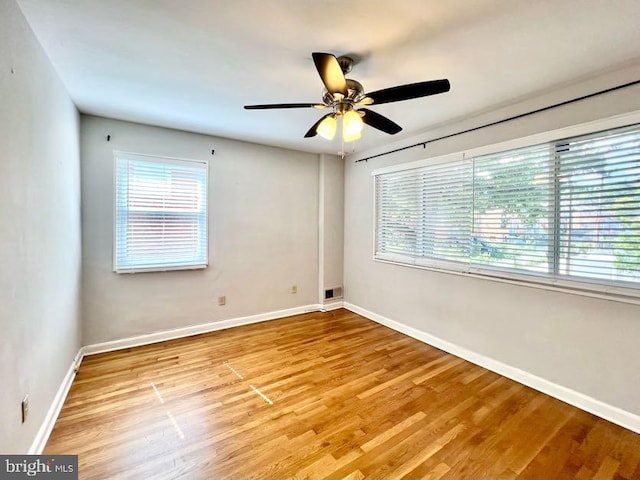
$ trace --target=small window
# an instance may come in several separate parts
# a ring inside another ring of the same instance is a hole
[[[208,262],[207,183],[208,167],[206,162],[165,158],[125,153],[115,153],[115,206],[114,271],[120,273],[205,268]]]

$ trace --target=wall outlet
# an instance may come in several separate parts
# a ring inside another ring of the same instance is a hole
[[[218,305],[220,306],[224,306],[226,303],[226,296],[219,296],[218,299]]]
[[[21,403],[22,421],[22,423],[25,423],[28,417],[29,409],[29,397],[30,396],[26,395],[25,396]]]
[[[296,294],[297,292],[297,285],[293,285],[291,288],[291,292],[292,294]]]

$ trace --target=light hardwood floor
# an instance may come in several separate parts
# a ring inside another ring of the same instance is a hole
[[[328,313],[314,313],[84,358],[46,448],[46,454],[79,454],[80,479],[236,478],[352,478],[599,478],[640,479],[640,436],[550,397],[346,311],[340,310]]]

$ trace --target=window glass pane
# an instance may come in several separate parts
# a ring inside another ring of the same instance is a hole
[[[552,241],[550,204],[553,200],[552,151],[547,144],[474,158],[474,171],[473,234],[471,241],[470,257],[473,264],[546,274],[552,269]]]
[[[471,221],[471,162],[443,164],[423,169],[420,176],[420,206],[423,213],[418,239],[419,247],[419,254],[423,257],[440,260],[446,260],[466,263],[469,255],[469,240]]]
[[[559,274],[603,280],[640,282],[640,130],[638,126],[579,138],[557,144],[560,161],[560,222]]]
[[[471,210],[471,171],[470,162],[453,162],[376,176],[376,256],[383,259],[398,260],[397,255],[413,262],[429,264],[429,260],[466,262],[468,257]]]
[[[381,176],[376,177],[377,205],[377,223],[378,227],[376,253],[402,254],[412,256],[416,254],[416,243],[420,220],[418,181],[419,177],[414,170],[391,175]]]

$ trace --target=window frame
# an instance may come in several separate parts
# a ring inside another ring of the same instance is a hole
[[[146,154],[134,152],[113,150],[113,173],[112,177],[113,183],[112,187],[113,201],[112,206],[113,210],[112,221],[112,271],[117,274],[125,274],[176,271],[201,270],[209,267],[209,241],[210,237],[209,216],[209,186],[210,182],[209,173],[209,160],[192,159],[162,155]],[[117,231],[118,209],[117,187],[118,163],[119,158],[134,160],[138,159],[142,161],[155,161],[167,163],[175,162],[184,163],[194,163],[203,165],[205,174],[206,183],[205,188],[206,194],[205,213],[204,217],[206,222],[204,230],[206,238],[204,243],[205,247],[205,262],[201,264],[194,264],[155,266],[150,267],[136,266],[128,268],[119,267],[117,261]]]
[[[371,171],[373,196],[372,237],[372,260],[377,262],[444,273],[464,276],[538,288],[635,304],[640,304],[640,286],[629,286],[629,282],[600,282],[596,279],[582,278],[575,280],[571,278],[554,278],[532,272],[524,273],[486,266],[464,264],[464,268],[443,260],[434,262],[430,265],[416,258],[411,264],[399,256],[388,255],[385,259],[377,257],[378,235],[378,219],[376,177],[382,174],[392,173],[483,156],[544,143],[556,143],[570,138],[633,125],[640,123],[640,110],[608,118],[543,132],[524,137],[435,157],[375,169]]]

